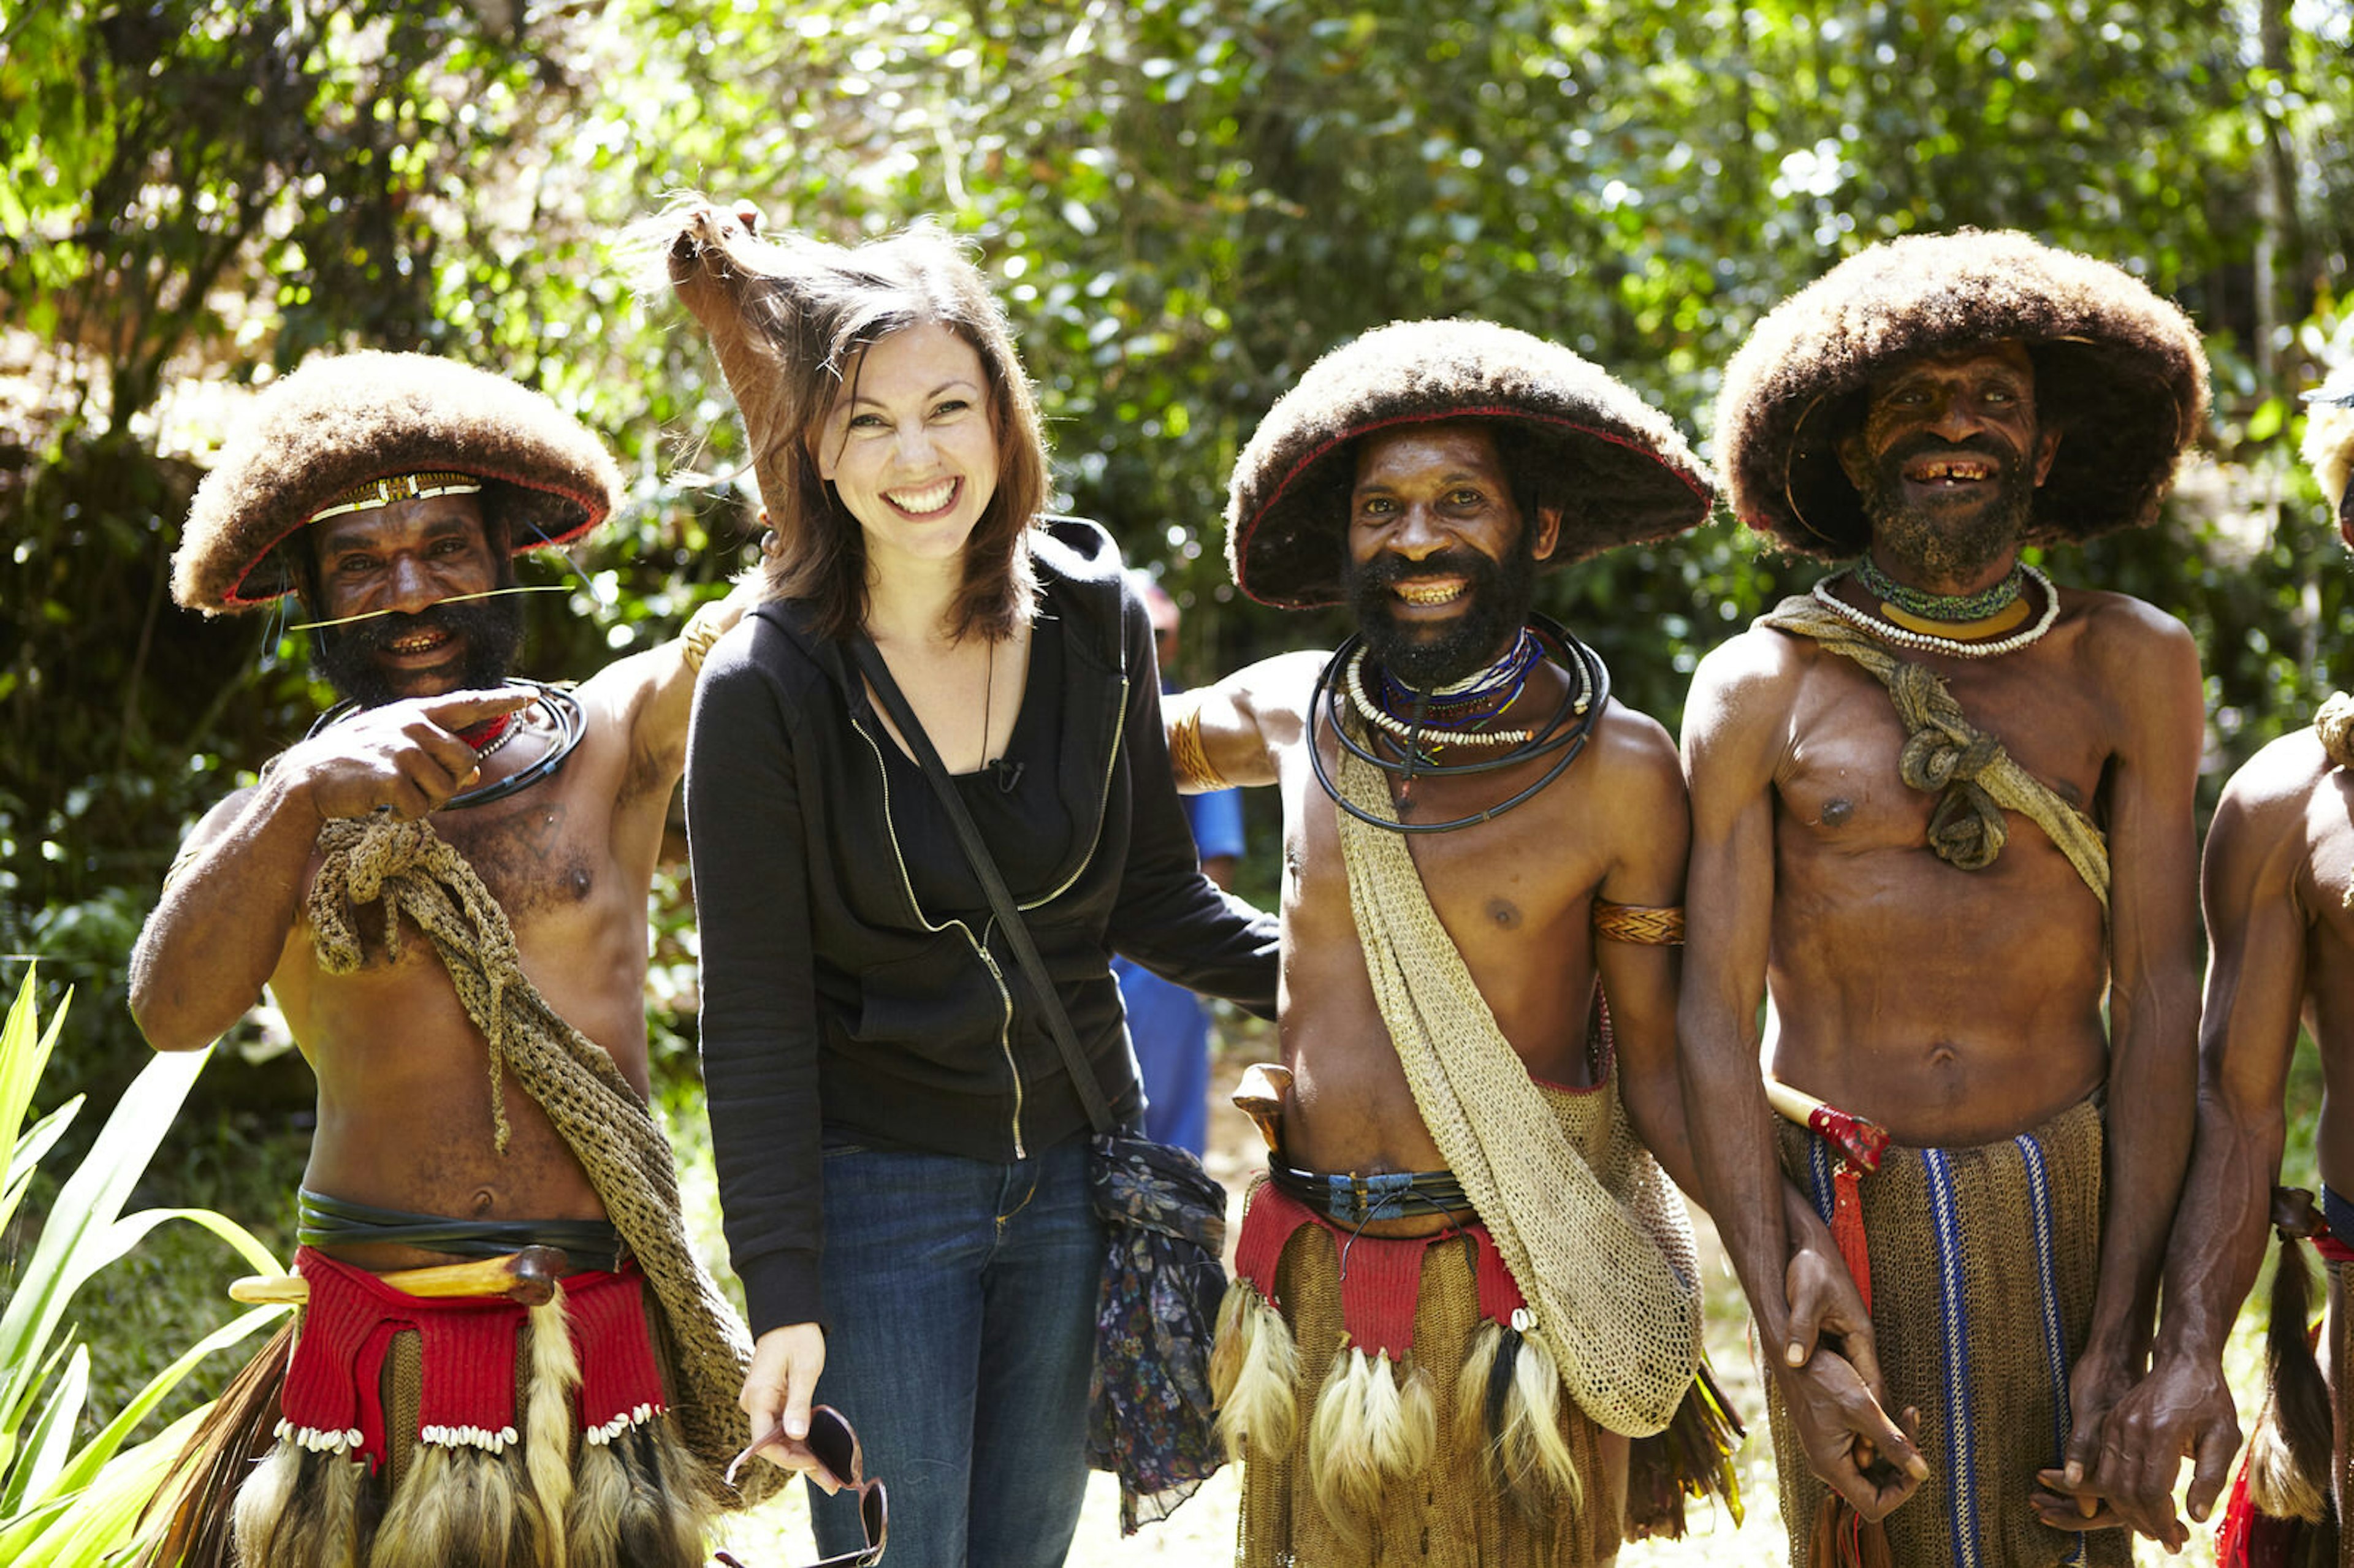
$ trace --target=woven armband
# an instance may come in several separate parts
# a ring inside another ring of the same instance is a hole
[[[1175,694],[1164,704],[1169,747],[1174,775],[1182,793],[1204,793],[1233,787],[1208,760],[1200,732],[1203,694],[1197,691]]]
[[[719,601],[715,601],[699,608],[688,620],[677,640],[683,661],[691,673],[699,673],[711,648],[724,633]]]
[[[178,883],[196,863],[206,845],[197,842],[192,833],[177,851],[166,872],[162,884],[162,891],[168,892]]]
[[[1592,927],[1598,938],[1642,945],[1680,946],[1685,941],[1683,906],[1645,906],[1610,903],[1596,898],[1593,906]]]

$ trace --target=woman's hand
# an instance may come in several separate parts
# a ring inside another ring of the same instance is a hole
[[[813,1321],[774,1328],[758,1340],[738,1402],[748,1416],[758,1453],[770,1463],[790,1470],[823,1470],[802,1442],[808,1436],[813,1392],[826,1360],[823,1330]]]

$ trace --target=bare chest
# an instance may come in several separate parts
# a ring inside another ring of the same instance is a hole
[[[1539,948],[1559,952],[1564,928],[1587,919],[1593,893],[1608,866],[1593,835],[1581,832],[1573,784],[1564,778],[1502,815],[1443,831],[1408,833],[1402,838],[1411,866],[1449,936],[1477,971],[1485,960],[1513,962]],[[1354,916],[1340,830],[1341,809],[1312,777],[1303,752],[1284,768],[1286,921],[1295,933],[1328,930],[1353,957]],[[1392,783],[1391,797],[1401,821],[1408,824],[1458,822],[1511,797],[1543,774],[1541,767],[1527,779],[1510,772]]]
[[[1813,845],[1833,853],[1920,848],[1943,791],[1940,779],[1967,773],[1985,754],[1941,736],[1908,729],[1885,687],[1861,668],[1828,653],[1811,673],[1793,713],[1785,761],[1776,779],[1785,851]],[[2094,694],[2073,691],[2022,668],[1974,667],[1951,674],[1947,683],[1967,724],[2072,808],[2099,818],[2103,789],[2115,747],[2112,715]]]
[[[2306,863],[2300,880],[2300,893],[2307,903],[2327,969],[2334,974],[2347,971],[2347,960],[2354,959],[2354,789],[2340,772],[2325,776],[2306,806]]]
[[[609,810],[578,792],[532,789],[504,802],[436,813],[434,830],[465,862],[505,918],[525,955],[579,947],[584,954],[600,938],[603,927],[622,913],[642,921],[642,898],[629,899],[613,857]],[[430,958],[430,946],[406,930],[397,959],[387,942],[383,918],[371,909],[352,911],[362,946],[363,970],[378,970]]]

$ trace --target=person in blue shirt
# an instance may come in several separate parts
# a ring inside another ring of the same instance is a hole
[[[1112,969],[1119,988],[1147,1097],[1146,1133],[1152,1139],[1204,1154],[1207,1134],[1211,1015],[1207,1002],[1196,993],[1164,980],[1124,958],[1114,957]],[[1229,890],[1244,844],[1241,792],[1236,789],[1182,797],[1204,874],[1221,889]],[[1172,598],[1147,574],[1132,571],[1130,577],[1151,618],[1163,692],[1182,689],[1170,675],[1177,657],[1180,610]]]

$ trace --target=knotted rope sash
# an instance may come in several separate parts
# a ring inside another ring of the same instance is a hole
[[[425,933],[443,963],[463,1007],[488,1044],[489,1072],[501,1153],[508,1141],[501,1085],[509,1067],[581,1161],[610,1219],[642,1267],[663,1310],[682,1383],[674,1408],[688,1446],[703,1462],[715,1501],[732,1506],[740,1497],[718,1479],[731,1457],[749,1441],[748,1421],[735,1403],[751,1351],[746,1333],[684,1236],[673,1152],[660,1126],[607,1053],[557,1014],[524,973],[510,922],[468,862],[424,820],[370,819],[329,821],[318,837],[324,860],[309,894],[308,911],[320,965],[330,975],[353,972],[363,958],[355,912],[364,905],[383,906],[387,948],[399,956],[404,916]],[[754,1466],[739,1500],[753,1502],[781,1486],[786,1471]]]
[[[1924,666],[1898,660],[1888,648],[1807,597],[1792,597],[1756,623],[1810,639],[1860,665],[1886,687],[1908,736],[1898,759],[1901,777],[1910,788],[1940,795],[1928,826],[1928,846],[1936,856],[1967,872],[1992,865],[2008,839],[2004,810],[2019,811],[2044,831],[2107,910],[2109,899],[2109,863],[2105,837],[2085,817],[2010,758],[1999,741],[1971,726],[1942,678]]]
[[[1615,1082],[1575,1097],[1575,1127],[1565,1126],[1506,1038],[1424,889],[1405,835],[1360,821],[1344,810],[1337,814],[1351,899],[1375,997],[1426,1127],[1481,1217],[1552,1346],[1565,1385],[1592,1419],[1620,1434],[1645,1437],[1666,1428],[1693,1382],[1701,1360],[1698,1272],[1689,1224],[1680,1199],[1627,1123]],[[1339,781],[1345,799],[1377,818],[1395,820],[1383,773],[1344,749]]]
[[[2317,712],[2314,727],[2328,761],[2337,768],[2354,771],[2354,697],[2340,691],[2327,698]],[[2354,909],[2354,886],[2349,888],[2343,901],[2343,907]]]
[[[2315,728],[2328,759],[2338,768],[2354,768],[2354,697],[2341,692],[2334,694],[2325,701],[2317,712]]]

